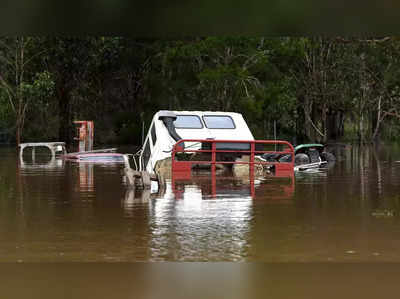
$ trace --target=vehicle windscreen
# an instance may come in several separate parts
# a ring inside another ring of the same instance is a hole
[[[232,118],[229,116],[203,116],[203,119],[207,128],[212,129],[235,129],[235,125]]]
[[[175,128],[180,129],[199,129],[203,128],[203,126],[199,117],[195,115],[177,115],[177,119],[174,122],[174,124]]]

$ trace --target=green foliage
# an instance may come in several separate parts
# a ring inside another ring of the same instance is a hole
[[[73,133],[71,127],[72,121],[78,119],[95,120],[97,142],[140,143],[143,123],[148,127],[154,112],[162,109],[181,110],[220,110],[241,112],[257,138],[272,138],[274,121],[278,131],[278,138],[292,139],[295,135],[314,141],[321,139],[354,137],[362,135],[366,139],[371,138],[378,123],[378,113],[381,109],[379,132],[382,137],[390,139],[399,137],[400,97],[400,42],[398,38],[369,39],[321,37],[304,38],[290,37],[272,38],[235,36],[231,37],[195,37],[176,40],[162,40],[116,37],[28,37],[23,39],[29,63],[25,65],[23,81],[13,85],[27,104],[25,138],[32,140],[58,139]],[[0,38],[0,75],[9,81],[15,77],[11,60],[13,52],[7,49],[14,46],[15,37]],[[13,126],[14,116],[7,91],[2,84],[0,88],[0,128]]]
[[[9,104],[7,96],[4,91],[5,90],[0,89],[0,130],[13,127],[12,120],[13,122],[12,113],[12,112],[9,106]]]
[[[54,129],[58,127],[57,123],[58,119],[52,112],[54,108],[51,103],[54,97],[55,91],[55,83],[51,73],[47,71],[34,74],[33,82],[31,84],[25,83],[22,86],[22,90],[25,98],[29,99],[30,106],[29,104],[27,120],[28,124],[25,128],[24,133],[26,141],[49,140],[56,140],[57,133]]]
[[[32,83],[25,82],[21,84],[21,91],[25,97],[33,99],[41,100],[52,97],[54,92],[55,84],[52,78],[52,75],[47,71],[43,71],[43,72],[35,74],[34,78]]]

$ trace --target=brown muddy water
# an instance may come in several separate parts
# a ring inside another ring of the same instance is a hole
[[[348,147],[335,149],[339,159],[332,168],[322,171],[314,171],[297,174],[293,180],[255,180],[253,193],[247,179],[218,178],[213,186],[209,174],[187,181],[167,182],[166,191],[158,193],[132,191],[125,183],[121,165],[78,164],[61,160],[50,161],[48,157],[38,155],[34,164],[28,155],[22,164],[13,148],[0,147],[0,262],[78,262],[95,261],[99,262],[132,261],[236,261],[297,262],[400,261],[400,147],[393,146],[367,147]]]

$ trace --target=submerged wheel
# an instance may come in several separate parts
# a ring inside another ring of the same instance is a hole
[[[322,161],[333,162],[336,160],[335,156],[331,153],[327,152],[323,152],[320,154]]]
[[[310,163],[310,159],[309,156],[303,153],[300,153],[295,155],[295,165],[299,165],[308,164]]]

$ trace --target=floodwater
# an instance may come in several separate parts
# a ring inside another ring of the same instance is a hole
[[[58,159],[52,161],[47,156],[38,154],[34,163],[28,154],[21,163],[14,148],[0,147],[0,262],[60,262],[179,261],[253,261],[276,262],[335,262],[364,261],[373,262],[400,261],[400,146],[363,147],[347,146],[335,149],[338,159],[334,166],[324,171],[307,171],[290,178],[257,180],[250,185],[247,179],[219,177],[213,182],[209,174],[198,175],[195,179],[167,181],[166,189],[155,192],[133,190],[126,185],[120,164],[79,164]]]

